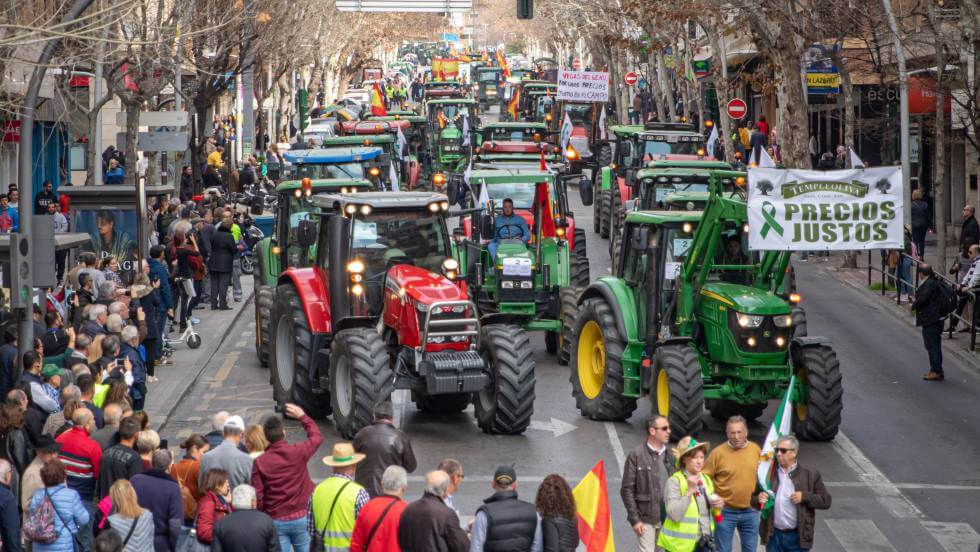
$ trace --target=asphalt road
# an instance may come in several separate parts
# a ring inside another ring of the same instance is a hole
[[[819,512],[814,551],[977,551],[980,540],[980,417],[975,401],[980,395],[980,370],[948,356],[945,383],[926,384],[920,378],[927,361],[917,331],[867,294],[842,285],[829,274],[830,263],[798,263],[799,287],[804,295],[810,335],[828,335],[837,351],[844,376],[845,400],[842,434],[832,443],[804,443],[800,461],[819,469],[833,497],[833,508]],[[624,454],[643,441],[643,421],[651,413],[650,402],[643,398],[634,416],[625,423],[599,423],[580,418],[572,399],[568,367],[560,367],[546,351],[542,335],[532,337],[537,379],[535,410],[531,427],[523,436],[484,435],[473,422],[472,407],[462,414],[444,416],[419,413],[403,391],[395,394],[397,424],[411,437],[420,467],[410,478],[409,499],[420,495],[422,475],[447,456],[460,459],[467,475],[454,501],[464,515],[471,515],[490,492],[490,479],[496,465],[513,464],[517,469],[520,495],[530,501],[545,475],[558,472],[574,484],[600,460],[605,463],[616,541],[620,550],[632,549],[635,541],[618,494]],[[231,332],[194,384],[181,399],[162,433],[174,443],[193,432],[208,432],[210,414],[223,409],[243,416],[248,423],[258,423],[273,407],[268,369],[261,368],[254,353],[253,306],[248,305],[232,326]],[[580,225],[586,228],[593,278],[608,272],[606,242],[591,232],[591,208],[582,207],[574,193],[570,199]],[[321,459],[340,438],[329,419],[319,423],[326,442],[309,464],[311,476],[318,481],[329,474]],[[700,437],[715,445],[724,440],[720,423],[705,414],[707,428]],[[772,408],[749,430],[753,439],[760,442],[772,417]],[[303,438],[298,423],[289,426],[289,440]]]

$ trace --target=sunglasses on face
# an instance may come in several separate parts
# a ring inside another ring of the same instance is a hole
[[[668,431],[670,430],[669,426],[664,426],[662,427],[654,427],[653,429],[660,431]]]
[[[786,454],[790,452],[795,452],[795,449],[789,448],[777,448],[776,451],[777,453]]]

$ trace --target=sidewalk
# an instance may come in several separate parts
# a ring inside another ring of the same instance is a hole
[[[899,305],[895,291],[886,291],[883,296],[878,288],[873,290],[868,287],[867,252],[859,253],[857,261],[858,269],[841,268],[843,261],[843,253],[833,251],[830,257],[810,257],[809,264],[814,265],[819,272],[835,279],[841,283],[859,291],[866,297],[868,302],[881,306],[883,311],[896,318],[914,326],[914,315],[911,311],[908,298],[903,294]],[[980,371],[980,336],[978,334],[977,351],[970,351],[970,333],[955,333],[951,340],[944,331],[943,336],[943,353],[954,355],[968,365]],[[881,280],[880,267],[880,253],[872,250],[871,255],[872,264],[871,283],[880,285]],[[934,263],[937,257],[935,242],[926,241],[926,262]],[[949,249],[951,259],[957,249],[954,244]],[[806,290],[801,290],[802,295],[806,296]],[[965,318],[969,310],[964,313]],[[914,283],[914,273],[912,277]]]
[[[208,308],[195,308],[194,315],[202,321],[195,327],[203,341],[199,349],[191,349],[185,344],[174,344],[175,351],[171,358],[173,364],[157,367],[156,372],[159,381],[155,383],[148,383],[148,395],[145,408],[154,427],[162,427],[173,413],[183,396],[198,378],[205,367],[240,320],[250,320],[252,310],[253,280],[252,276],[243,274],[241,278],[243,297],[241,302],[228,301],[232,311],[213,311]],[[179,333],[173,332],[170,337],[177,337]],[[229,299],[233,295],[229,288]]]

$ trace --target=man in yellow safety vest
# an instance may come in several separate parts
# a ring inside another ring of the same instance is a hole
[[[325,552],[347,552],[350,547],[355,522],[360,510],[370,499],[367,491],[353,480],[357,464],[364,460],[365,455],[354,451],[352,444],[346,441],[333,445],[332,455],[324,458],[322,462],[333,469],[332,475],[317,485],[310,500],[310,511],[308,527],[312,539],[323,541]]]

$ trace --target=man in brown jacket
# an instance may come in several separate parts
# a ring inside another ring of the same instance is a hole
[[[449,475],[445,472],[437,470],[427,473],[424,495],[419,499],[407,506],[403,512],[398,527],[398,544],[403,552],[466,552],[469,548],[469,541],[456,515],[444,502],[450,482]]]
[[[760,526],[760,535],[762,543],[767,545],[767,552],[792,552],[810,550],[813,546],[816,509],[829,509],[833,500],[827,491],[817,470],[806,467],[797,463],[799,443],[795,436],[788,435],[779,439],[776,447],[777,469],[777,479],[774,486],[774,502],[773,507]],[[763,492],[755,497],[753,506],[762,508],[770,498],[767,493]]]
[[[412,473],[418,465],[409,438],[401,431],[394,427],[394,410],[391,401],[386,400],[375,405],[373,413],[374,423],[360,430],[352,440],[355,451],[366,455],[364,462],[359,466],[354,480],[367,490],[372,498],[383,495],[381,487],[381,477],[387,467],[394,465],[404,468],[407,473]]]
[[[638,551],[643,552],[652,552],[656,551],[657,533],[661,524],[661,513],[660,509],[662,488],[668,478],[676,469],[673,456],[667,446],[670,435],[669,423],[664,416],[653,416],[647,420],[648,437],[645,442],[631,451],[626,459],[620,493],[627,512],[628,520],[638,538]]]

